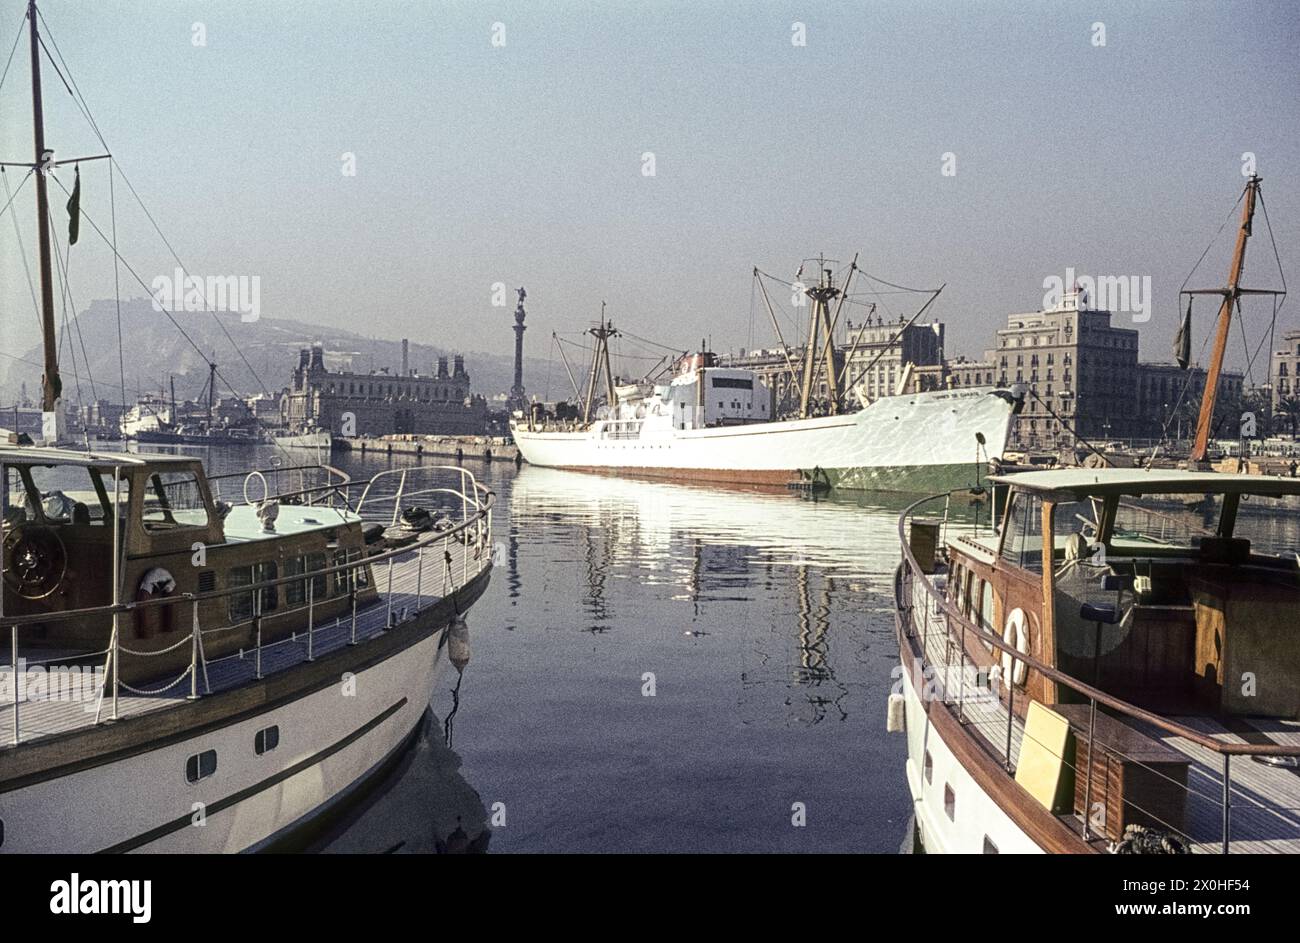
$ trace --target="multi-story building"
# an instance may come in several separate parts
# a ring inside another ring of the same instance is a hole
[[[1138,437],[1153,439],[1185,439],[1193,435],[1203,396],[1207,374],[1204,368],[1195,366],[1185,370],[1174,363],[1138,363],[1135,407],[1139,425]],[[1244,392],[1244,376],[1240,371],[1223,370],[1220,375],[1215,414],[1236,409],[1242,403]],[[1234,425],[1233,430],[1221,429],[1219,434],[1226,438],[1236,435]]]
[[[1073,447],[1077,436],[1093,442],[1134,437],[1141,426],[1134,410],[1138,341],[1137,330],[1112,327],[1110,312],[1079,307],[1079,293],[1067,293],[1061,304],[1052,310],[1008,316],[1007,327],[997,330],[997,347],[985,357],[996,365],[998,385],[1024,384],[1029,391],[1024,408],[1016,420],[1012,441],[1016,448],[1054,450]]]
[[[869,317],[863,324],[848,322],[842,355],[848,366],[844,374],[846,392],[858,387],[870,399],[896,394],[905,366],[925,367],[943,364],[944,328],[942,321],[923,324],[889,323]]]
[[[318,427],[346,435],[427,434],[483,434],[488,413],[483,398],[470,393],[470,379],[461,356],[455,355],[451,371],[446,357],[439,358],[435,375],[421,375],[413,371],[394,373],[386,369],[366,374],[327,370],[321,346],[300,350],[300,360],[281,405],[285,424],[294,429]]]
[[[942,371],[944,326],[941,322],[917,325],[869,320],[859,324],[847,322],[844,341],[833,347],[834,369],[846,401],[853,403],[855,387],[871,399],[894,394],[907,364],[928,377]],[[793,378],[801,377],[804,347],[789,350],[789,360],[779,348],[743,351],[738,355],[719,356],[719,366],[754,370],[773,393],[775,417],[787,417],[797,413],[799,405],[798,382]],[[829,395],[824,374],[818,372],[812,394],[815,400],[824,400]],[[917,388],[920,382],[915,377],[910,387]]]
[[[1278,408],[1283,401],[1300,398],[1300,330],[1293,330],[1283,333],[1281,346],[1273,352],[1272,364],[1273,394],[1272,404],[1275,414],[1287,411]]]
[[[998,386],[998,369],[993,360],[971,361],[963,358],[946,363],[944,387]]]

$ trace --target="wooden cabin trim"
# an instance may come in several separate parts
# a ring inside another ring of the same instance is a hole
[[[1054,669],[1058,667],[1055,631],[1054,583],[1055,579],[1054,542],[1054,522],[1056,501],[1046,495],[1041,503],[1042,557],[1042,597],[1039,623],[1042,659],[1048,666]],[[1045,675],[1042,679],[1042,704],[1051,707],[1059,702],[1058,684]]]

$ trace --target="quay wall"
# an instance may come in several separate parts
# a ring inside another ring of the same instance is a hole
[[[515,462],[518,455],[517,446],[500,437],[474,436],[447,436],[427,437],[404,435],[378,437],[365,436],[349,438],[334,437],[334,447],[343,451],[382,455],[388,454],[425,456],[435,458]]]

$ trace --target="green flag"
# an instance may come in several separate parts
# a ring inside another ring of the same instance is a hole
[[[74,186],[66,207],[69,214],[68,240],[70,245],[75,245],[78,240],[79,232],[80,210],[79,206],[80,200],[80,182],[79,167],[77,165]]]
[[[1192,299],[1189,295],[1187,309],[1182,322],[1176,334],[1174,341],[1174,356],[1180,368],[1184,370],[1188,368],[1191,360],[1191,323]]]

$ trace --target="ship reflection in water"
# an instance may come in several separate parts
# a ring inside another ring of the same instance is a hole
[[[476,658],[455,732],[467,775],[492,811],[494,851],[896,851],[911,807],[898,775],[904,751],[883,732],[883,709],[896,660],[890,603],[896,556],[896,520],[904,498],[863,495],[810,502],[785,492],[736,491],[526,467],[519,471],[493,467],[488,484],[497,491],[498,590],[480,602],[472,630]]]

